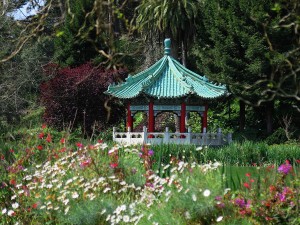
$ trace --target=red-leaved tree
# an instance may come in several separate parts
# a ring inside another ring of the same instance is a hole
[[[97,131],[102,131],[108,126],[118,122],[125,114],[125,110],[122,104],[116,99],[111,99],[111,97],[104,94],[103,92],[106,91],[110,83],[119,82],[125,78],[127,74],[126,69],[106,69],[102,67],[94,67],[91,63],[87,63],[74,68],[60,68],[55,64],[49,64],[44,68],[45,74],[49,79],[41,85],[41,102],[45,107],[44,120],[49,125],[61,129],[71,126],[72,128],[80,126],[82,127],[85,134],[90,135],[92,132],[95,126]]]

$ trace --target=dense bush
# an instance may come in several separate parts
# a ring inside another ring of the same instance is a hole
[[[57,128],[61,129],[67,126],[75,127],[81,124],[85,134],[92,134],[94,124],[99,131],[104,130],[104,128],[119,121],[124,114],[125,110],[116,100],[111,100],[109,96],[102,93],[106,91],[109,84],[123,79],[127,72],[123,69],[113,70],[115,69],[106,69],[102,67],[94,67],[90,62],[74,68],[60,68],[56,65],[52,64],[45,67],[45,73],[50,79],[41,85],[41,101],[45,108],[44,120],[48,124]]]
[[[288,140],[286,136],[285,132],[283,128],[278,128],[274,133],[266,138],[266,143],[270,145],[274,144],[278,144],[286,142]]]

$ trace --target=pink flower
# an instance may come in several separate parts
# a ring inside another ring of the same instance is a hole
[[[220,196],[216,196],[215,199],[217,201],[221,201],[222,199],[222,197]]]
[[[250,187],[249,183],[246,182],[243,184],[245,188],[250,189]]]
[[[90,165],[91,163],[91,159],[88,159],[80,163],[80,167],[83,168],[84,168]]]
[[[283,174],[286,175],[290,172],[292,168],[291,163],[290,165],[288,161],[286,161],[286,164],[283,164],[279,166],[278,171],[278,172]]]
[[[82,148],[83,146],[83,144],[78,142],[77,144],[76,142],[76,146],[79,148]]]
[[[110,167],[114,169],[114,168],[118,167],[118,163],[110,163]]]
[[[52,142],[52,138],[49,132],[46,139],[46,140],[48,143]]]
[[[44,133],[42,131],[38,136],[39,139],[43,139],[44,135]]]
[[[66,147],[64,147],[60,149],[59,152],[61,152],[61,153],[66,151]]]

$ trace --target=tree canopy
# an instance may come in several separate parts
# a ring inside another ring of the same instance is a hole
[[[52,81],[63,75],[57,71],[45,78],[42,71],[45,65],[56,63],[60,72],[65,67],[71,70],[81,71],[82,66],[89,64],[94,68],[121,70],[127,67],[133,73],[145,62],[149,62],[150,45],[165,37],[171,37],[173,45],[173,56],[181,60],[184,65],[190,66],[216,82],[226,84],[233,97],[239,99],[241,103],[256,107],[256,115],[261,118],[266,116],[271,124],[274,110],[283,109],[287,104],[290,111],[300,110],[300,97],[299,54],[300,50],[299,23],[299,4],[297,0],[213,0],[209,1],[187,0],[163,0],[137,1],[133,0],[117,1],[93,0],[74,0],[68,1],[56,0],[34,1],[20,1],[8,0],[1,3],[0,28],[0,67],[1,77],[0,102],[3,113],[12,111],[11,106],[24,108],[34,99],[38,99],[40,94],[37,87],[42,83]],[[25,6],[30,10],[35,7],[39,11],[34,15],[29,15],[23,20],[16,20],[11,13]],[[15,97],[15,102],[8,104],[6,100]],[[141,54],[140,46],[144,47],[148,52]],[[106,76],[106,72],[100,73]]]

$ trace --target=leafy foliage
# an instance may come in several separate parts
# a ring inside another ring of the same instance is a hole
[[[70,66],[79,65],[88,61],[95,57],[98,54],[94,46],[100,46],[101,42],[96,38],[96,27],[90,29],[95,21],[85,18],[86,12],[90,12],[92,9],[94,0],[85,1],[79,0],[74,0],[70,6],[70,14],[67,14],[66,20],[63,27],[56,32],[55,45],[56,50],[55,53],[55,57],[59,64],[64,65]]]
[[[200,0],[195,1],[187,0],[166,0],[162,1],[150,0],[143,0],[137,8],[138,15],[136,19],[137,24],[141,31],[142,31],[142,35],[151,39],[154,37],[162,34],[165,37],[171,37],[173,45],[172,51],[172,55],[177,58],[179,52],[179,48],[181,48],[181,56],[183,64],[186,65],[187,50],[187,46],[189,42],[193,36],[194,27],[199,16],[199,11],[201,4]]]
[[[6,62],[0,63],[0,129],[6,129],[8,126],[17,124],[21,121],[20,116],[25,115],[30,108],[34,108],[40,84],[42,80],[42,75],[41,65],[49,61],[48,54],[52,53],[43,50],[47,49],[51,49],[51,41],[41,38],[39,42],[26,43],[24,49],[20,50],[19,54],[12,59]],[[8,37],[18,35],[21,31],[19,27],[18,28],[12,19],[5,16],[0,16],[0,23],[1,31],[0,40],[2,44],[0,47],[0,57],[6,57],[12,49],[12,46]]]
[[[111,101],[110,97],[103,94],[104,91],[106,91],[109,84],[118,81],[126,75],[125,69],[119,69],[117,70],[93,67],[92,63],[88,63],[74,68],[60,68],[56,65],[50,64],[46,66],[44,74],[53,76],[54,77],[41,85],[41,101],[45,108],[44,120],[50,125],[61,129],[67,126],[71,125],[72,127],[80,125],[84,128],[85,134],[91,134],[93,125],[97,125],[97,129],[102,130],[110,124],[114,124],[120,120],[124,114],[124,108],[116,101]]]
[[[286,70],[284,65],[289,56],[289,52],[295,48],[297,38],[294,34],[293,26],[289,27],[283,27],[277,26],[281,17],[285,16],[288,12],[283,10],[276,14],[273,9],[274,1],[261,1],[257,0],[247,1],[228,0],[224,1],[207,1],[204,8],[203,23],[198,34],[201,40],[197,44],[199,45],[195,53],[199,58],[199,68],[203,68],[204,72],[211,78],[219,82],[227,84],[231,93],[248,102],[259,104],[265,101],[272,100],[279,95],[275,90],[281,88],[287,88],[295,83],[290,79],[283,79],[286,75]]]

